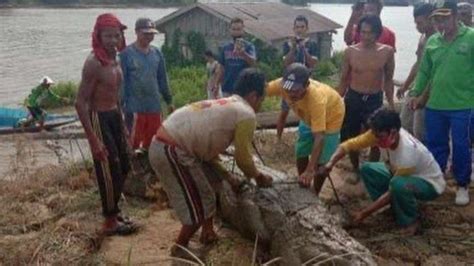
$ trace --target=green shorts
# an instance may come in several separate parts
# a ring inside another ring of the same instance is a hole
[[[314,138],[310,128],[302,122],[300,122],[298,129],[299,136],[295,144],[295,148],[296,158],[302,158],[310,156],[313,150]],[[340,143],[340,132],[334,132],[336,133],[324,134],[324,142],[322,151],[319,159],[318,164],[324,164],[328,162]]]

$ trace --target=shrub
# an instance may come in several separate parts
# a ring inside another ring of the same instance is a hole
[[[207,79],[205,66],[190,66],[188,67],[184,67],[182,68],[176,67],[168,69],[168,76],[170,83],[170,87],[172,91],[173,97],[173,101],[176,108],[180,107],[189,103],[205,99],[207,97],[205,84]]]
[[[75,101],[78,89],[78,84],[74,82],[70,81],[65,82],[61,81],[54,85],[53,85],[51,89],[53,93],[54,93],[62,98],[68,99],[68,103],[59,102],[50,100],[49,99],[45,100],[44,104],[44,108],[47,109],[52,109],[67,106],[73,105]]]

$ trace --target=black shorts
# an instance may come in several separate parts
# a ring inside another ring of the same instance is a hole
[[[344,141],[353,137],[357,136],[361,133],[363,128],[367,128],[367,121],[371,114],[376,110],[382,107],[383,103],[383,91],[373,94],[363,94],[353,90],[350,87],[344,98],[345,107],[345,115],[343,125],[341,131],[341,141]]]
[[[27,108],[29,111],[31,115],[35,120],[39,120],[43,119],[45,115],[45,111],[42,108],[38,107],[30,107],[28,106]]]

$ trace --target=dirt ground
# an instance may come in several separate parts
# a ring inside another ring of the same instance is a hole
[[[51,166],[35,172],[33,177],[12,181],[0,181],[0,264],[10,265],[27,264],[88,264],[172,265],[173,260],[169,256],[169,250],[180,228],[179,222],[170,209],[164,209],[155,202],[145,201],[127,197],[123,205],[124,211],[143,225],[141,231],[133,236],[105,238],[97,233],[101,222],[99,199],[94,181],[85,170],[77,166],[64,168]],[[369,217],[361,226],[348,228],[348,232],[372,251],[380,265],[464,265],[474,263],[474,210],[471,205],[464,207],[457,207],[453,204],[455,191],[454,180],[450,179],[447,191],[438,200],[422,205],[423,220],[421,234],[409,238],[401,235],[389,208]],[[251,265],[254,252],[254,241],[245,239],[221,221],[216,221],[216,227],[220,240],[212,247],[204,247],[198,243],[198,233],[191,241],[190,250],[197,255],[208,265]],[[293,132],[285,133],[281,141],[277,140],[273,133],[257,133],[256,144],[267,165],[295,176],[293,141],[295,137]],[[339,167],[335,169],[332,175],[338,194],[347,210],[357,210],[370,202],[361,183],[353,185],[344,181],[350,173]],[[342,208],[336,202],[333,191],[327,181],[320,197],[328,204],[331,212],[341,212]]]

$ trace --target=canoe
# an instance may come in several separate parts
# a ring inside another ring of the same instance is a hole
[[[0,107],[0,135],[9,134],[19,133],[34,132],[39,132],[40,130],[39,126],[35,125],[32,125],[28,127],[15,127],[21,119],[28,118],[29,114],[28,110],[23,108],[12,108]],[[70,115],[50,114],[48,113],[46,117],[43,129],[48,130],[77,121],[78,118],[74,115]]]

